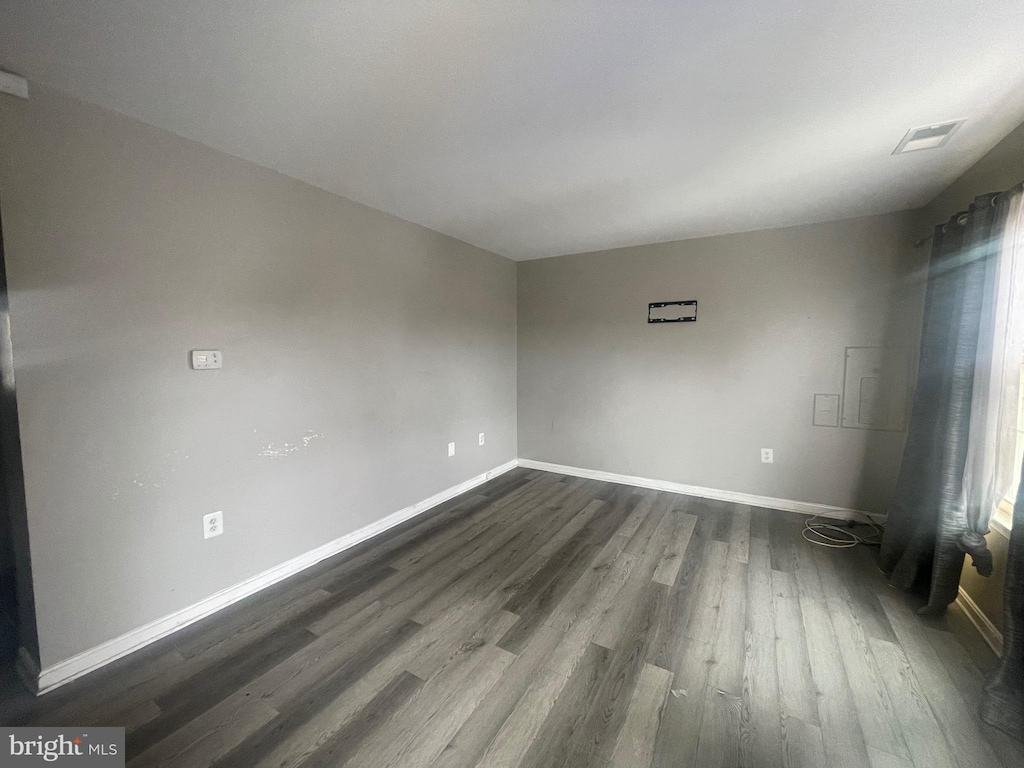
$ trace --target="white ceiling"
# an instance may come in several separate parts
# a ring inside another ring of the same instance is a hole
[[[0,0],[0,67],[512,258],[523,259],[848,217],[915,207],[926,203],[1024,119],[1024,4],[1019,0],[716,0],[502,0],[220,0]],[[961,117],[968,120],[945,148],[893,157],[890,153],[909,128]]]

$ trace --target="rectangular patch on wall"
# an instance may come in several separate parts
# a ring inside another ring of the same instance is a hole
[[[648,323],[696,322],[697,300],[685,300],[683,301],[657,302],[649,303],[648,318]]]
[[[890,431],[905,431],[908,412],[910,362],[908,350],[901,348],[873,347],[846,347],[841,420],[841,427]]]
[[[839,427],[839,410],[840,396],[837,394],[826,394],[816,393],[814,396],[814,406],[812,423],[814,426]]]

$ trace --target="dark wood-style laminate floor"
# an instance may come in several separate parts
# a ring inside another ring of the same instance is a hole
[[[106,669],[40,699],[5,701],[7,722],[72,725],[125,725],[129,766],[417,768],[627,766],[794,766],[858,768],[978,768],[1024,764],[1024,747],[978,720],[984,673],[994,659],[955,608],[944,619],[924,624],[906,597],[887,588],[868,550],[825,550],[800,538],[801,519],[794,515],[517,468],[372,542],[368,542]]]

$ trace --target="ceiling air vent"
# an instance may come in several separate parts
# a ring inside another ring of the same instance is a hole
[[[951,122],[926,126],[912,129],[908,132],[896,148],[892,154],[898,154],[920,150],[937,148],[943,146],[953,134],[966,120],[960,120]]]

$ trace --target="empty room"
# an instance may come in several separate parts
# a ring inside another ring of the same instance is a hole
[[[1017,768],[1024,765],[1024,35],[1024,3],[957,0],[721,0],[349,0],[0,0],[0,765],[264,768]]]

